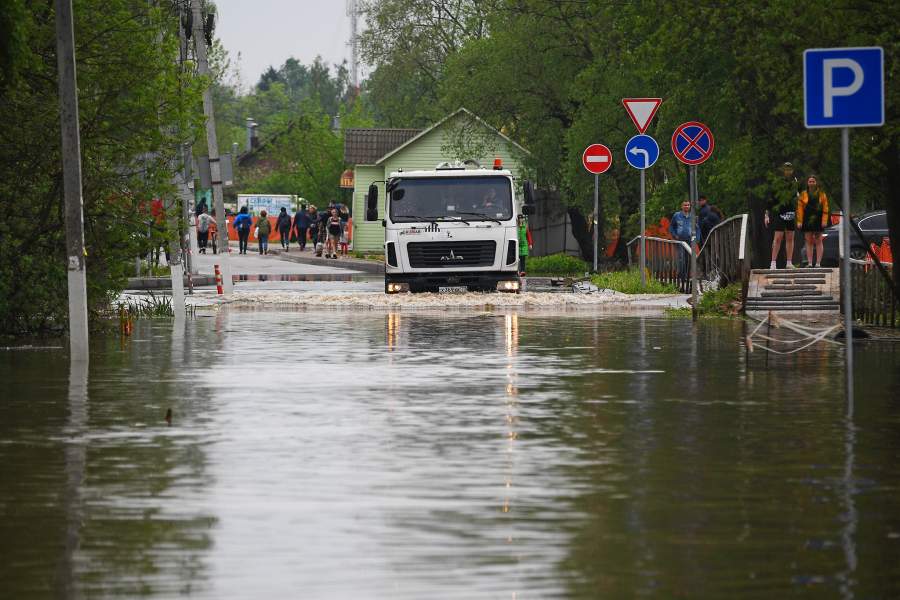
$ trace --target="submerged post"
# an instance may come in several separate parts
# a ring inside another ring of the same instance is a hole
[[[72,0],[55,0],[56,18],[57,51],[59,78],[60,112],[62,147],[63,179],[65,206],[68,306],[70,342],[70,361],[87,361],[89,354],[85,260],[83,224],[83,204],[80,143]]]

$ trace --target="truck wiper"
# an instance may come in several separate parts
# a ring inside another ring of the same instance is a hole
[[[467,226],[471,224],[466,220],[454,215],[447,215],[443,217],[441,217],[442,221],[444,219],[449,219],[454,220],[465,223]]]
[[[498,219],[490,216],[484,213],[472,212],[464,212],[456,211],[460,214],[464,214],[478,217],[495,222],[498,224],[502,224],[502,222]]]
[[[416,215],[393,215],[391,219],[398,218],[402,218],[415,219],[419,222],[427,222],[432,224],[437,227],[438,225],[437,221],[434,218],[424,217]]]

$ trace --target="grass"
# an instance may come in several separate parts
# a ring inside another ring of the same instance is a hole
[[[115,308],[121,318],[164,318],[173,317],[174,313],[171,296],[158,296],[150,292],[147,297],[139,299],[129,299],[124,302],[118,303]]]
[[[526,267],[528,275],[542,275],[565,276],[582,275],[590,270],[588,264],[581,259],[564,254],[553,254],[553,255],[538,257],[528,257]]]
[[[741,307],[741,286],[738,282],[719,289],[706,292],[700,298],[698,304],[698,315],[705,317],[733,317],[739,314]],[[692,308],[678,308],[666,310],[667,315],[673,317],[692,317]]]
[[[620,271],[611,271],[594,275],[591,280],[593,284],[602,289],[610,289],[627,294],[638,294],[642,293],[655,294],[677,294],[678,290],[674,285],[662,283],[648,275],[646,289],[641,289],[641,278],[639,268]]]
[[[384,253],[364,252],[355,250],[349,252],[350,256],[354,258],[373,261],[384,262]]]

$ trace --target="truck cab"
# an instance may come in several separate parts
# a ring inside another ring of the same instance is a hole
[[[489,169],[472,168],[444,163],[433,170],[392,172],[385,184],[386,194],[384,219],[385,293],[414,292],[497,291],[518,292],[520,288],[518,265],[519,256],[517,217],[531,211],[531,184],[525,181],[525,205],[519,208],[512,172],[501,168]],[[377,220],[377,185],[369,188],[366,220]]]

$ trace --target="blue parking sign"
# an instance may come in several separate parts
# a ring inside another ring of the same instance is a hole
[[[832,128],[878,126],[884,125],[884,70],[883,49],[878,47],[854,48],[808,49],[804,51],[804,115],[806,128]]]

